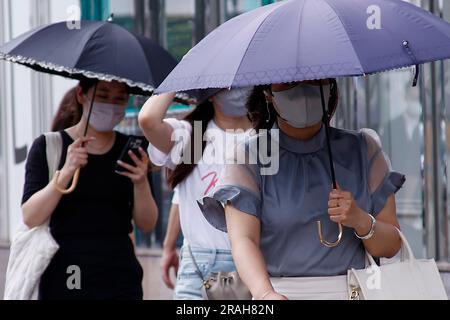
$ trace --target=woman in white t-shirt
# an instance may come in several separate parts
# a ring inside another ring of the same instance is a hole
[[[184,236],[184,243],[181,253],[181,261],[175,289],[175,299],[201,299],[203,282],[195,267],[194,262],[189,252],[190,247],[195,261],[202,273],[203,278],[207,278],[209,273],[221,271],[228,272],[236,270],[231,256],[230,245],[227,234],[212,227],[204,217],[196,201],[208,194],[215,185],[225,163],[226,150],[234,150],[234,146],[244,140],[249,133],[252,126],[247,116],[246,102],[252,88],[240,89],[222,90],[197,106],[184,120],[164,119],[165,115],[175,96],[174,92],[151,97],[144,106],[139,116],[139,123],[145,135],[151,144],[149,150],[150,158],[154,164],[169,168],[168,184],[178,190],[178,210],[171,210],[162,259],[163,279],[169,287],[173,287],[168,275],[170,267],[178,268],[178,257],[176,251],[176,241],[181,230]]]

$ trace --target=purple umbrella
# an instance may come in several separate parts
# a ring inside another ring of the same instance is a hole
[[[210,34],[189,52],[157,89],[155,92],[183,91],[192,89],[242,87],[275,83],[365,75],[415,65],[416,67],[415,85],[417,81],[420,64],[443,59],[450,58],[450,24],[422,9],[411,4],[398,0],[286,0],[245,13],[225,23]],[[324,115],[330,159],[331,175],[334,187],[336,188],[333,160],[329,138],[329,119]],[[329,242],[324,239],[320,222],[318,222],[318,231],[321,243],[326,246],[333,247],[339,244],[342,236],[342,225],[339,224],[339,236],[335,242]],[[323,113],[327,115],[322,86],[321,88]]]
[[[156,92],[182,91],[191,89],[241,87],[274,83],[363,75],[450,58],[450,24],[427,11],[408,3],[398,0],[286,0],[248,12],[226,22],[211,33],[189,52],[159,87]]]

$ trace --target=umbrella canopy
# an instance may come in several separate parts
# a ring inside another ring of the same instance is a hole
[[[21,64],[37,71],[79,80],[87,78],[103,81],[117,81],[127,85],[131,94],[151,95],[154,90],[177,64],[176,60],[164,49],[149,39],[136,35],[113,23],[111,18],[108,22],[94,21],[81,21],[80,29],[70,29],[65,21],[44,26],[28,32],[9,42],[0,47],[0,59]],[[63,190],[55,184],[56,189],[65,195],[73,192],[76,187],[80,172],[80,167],[75,172],[70,188]],[[84,136],[86,136],[95,98],[91,100]],[[94,85],[93,97],[95,97],[98,81]],[[187,99],[188,95],[178,95],[178,99]],[[58,181],[58,172],[54,180]]]
[[[81,29],[69,29],[66,22],[61,22],[41,27],[26,33],[0,47],[0,59],[19,63],[38,71],[62,76],[74,79],[90,78],[107,81],[115,80],[128,85],[131,94],[150,95],[176,65],[177,61],[165,50],[150,39],[136,35],[121,27],[111,22],[93,21],[81,21]]]
[[[240,87],[265,84],[364,75],[449,58],[450,54],[450,24],[420,8],[400,0],[286,0],[262,7],[236,17],[230,20],[212,32],[188,53],[157,90],[157,92],[182,91],[191,89]]]

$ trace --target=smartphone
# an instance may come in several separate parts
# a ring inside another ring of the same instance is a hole
[[[141,148],[146,152],[148,148],[149,144],[145,137],[137,136],[130,136],[127,142],[127,143],[122,151],[120,156],[118,160],[119,160],[132,166],[136,166],[136,165],[128,153],[131,150],[140,160],[141,156],[141,155],[139,151],[139,148]],[[116,164],[116,171],[120,172],[129,171],[118,164]]]

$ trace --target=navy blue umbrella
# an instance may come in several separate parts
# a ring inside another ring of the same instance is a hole
[[[65,22],[61,22],[44,26],[28,32],[7,43],[0,47],[0,59],[21,64],[37,71],[80,80],[84,78],[106,81],[117,81],[127,85],[131,94],[150,95],[176,65],[177,61],[165,50],[150,39],[134,34],[115,24],[109,18],[109,22],[95,21],[80,21],[80,28],[72,28]],[[65,194],[70,193],[75,189],[80,171],[76,171],[72,185],[68,190],[59,190]],[[92,98],[87,124],[91,115],[94,99]],[[94,87],[94,97],[97,87],[98,80]],[[87,135],[88,123],[83,134]]]
[[[59,75],[74,79],[88,78],[109,81],[115,80],[128,85],[131,94],[151,95],[154,90],[172,70],[176,66],[177,62],[167,51],[148,38],[136,35],[121,27],[111,22],[93,21],[81,21],[79,29],[70,29],[65,21],[41,27],[26,33],[0,47],[0,58],[27,66],[37,71]]]

